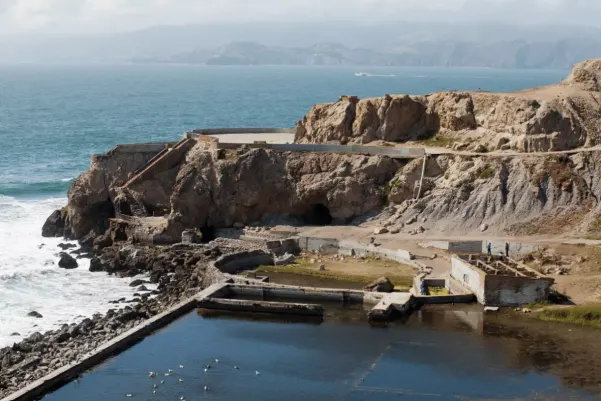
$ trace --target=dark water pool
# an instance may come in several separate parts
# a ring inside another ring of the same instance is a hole
[[[323,324],[312,321],[275,321],[255,317],[246,319],[229,316],[209,317],[190,314],[74,382],[45,397],[44,401],[179,400],[244,400],[252,401],[341,400],[351,401],[366,400],[386,401],[393,400],[436,401],[457,400],[598,400],[601,393],[597,345],[592,342],[600,333],[557,326],[518,321],[512,317],[495,317],[485,320],[479,309],[467,307],[459,310],[448,307],[425,309],[415,314],[406,322],[398,322],[380,327],[372,327],[363,320],[361,306],[348,309],[330,309]],[[157,372],[156,379],[147,378],[149,371]],[[168,369],[174,370],[176,374],[165,376]],[[207,364],[212,365],[208,372],[203,371]]]

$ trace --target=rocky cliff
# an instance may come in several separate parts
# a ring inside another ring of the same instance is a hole
[[[247,224],[272,217],[287,217],[291,222],[314,224],[335,222],[344,223],[367,213],[380,211],[385,201],[382,190],[399,169],[401,163],[386,157],[350,156],[337,154],[277,152],[261,149],[242,151],[220,151],[216,153],[204,150],[204,143],[200,143],[189,152],[183,163],[164,173],[126,189],[118,187],[131,171],[137,169],[139,157],[131,154],[120,154],[93,158],[90,169],[77,178],[70,190],[67,211],[56,211],[48,220],[43,231],[49,235],[66,235],[80,239],[91,232],[97,235],[104,233],[107,229],[124,231],[126,238],[130,231],[110,222],[111,218],[120,217],[126,220],[129,227],[144,220],[149,235],[157,235],[164,231],[176,241],[184,228],[230,227],[236,222]]]
[[[341,97],[338,102],[315,105],[304,118],[298,122],[295,143],[368,143],[379,140],[390,142],[403,142],[435,139],[430,145],[444,145],[454,141],[472,149],[489,150],[512,150],[522,152],[554,151],[594,146],[601,142],[601,60],[591,60],[576,65],[568,79],[559,85],[511,93],[465,92],[442,92],[424,96],[388,95],[381,98],[359,99],[355,97]]]
[[[451,153],[428,157],[421,193],[417,188],[421,176],[423,160],[403,161],[386,157],[303,152],[280,152],[264,149],[211,150],[200,140],[176,166],[123,188],[123,183],[159,151],[142,144],[139,149],[130,147],[93,157],[90,169],[77,178],[70,190],[68,206],[51,214],[43,229],[44,235],[77,238],[90,245],[102,247],[121,241],[162,243],[178,242],[184,229],[209,229],[283,221],[293,224],[356,224],[375,217],[375,222],[402,227],[408,232],[424,229],[457,234],[471,233],[486,229],[500,233],[601,234],[599,199],[601,195],[600,151],[581,150],[572,154],[540,155],[499,152],[493,156]],[[346,96],[336,103],[315,106],[299,125],[296,137],[298,142],[367,142],[377,139],[392,141],[448,137],[465,144],[470,142],[485,150],[512,149],[523,152],[568,149],[597,145],[601,138],[601,125],[599,85],[601,61],[593,60],[576,66],[568,79],[561,85],[510,94],[474,93],[438,93],[426,96],[386,96],[382,98],[362,100]]]

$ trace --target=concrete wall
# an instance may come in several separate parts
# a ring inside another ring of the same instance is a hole
[[[216,260],[214,264],[216,268],[222,272],[232,274],[245,270],[250,270],[262,265],[273,265],[273,255],[261,251],[251,251],[247,252],[242,252],[225,255]]]
[[[177,142],[155,142],[153,143],[124,144],[119,144],[109,151],[108,154],[117,153],[135,153],[154,152],[158,153],[165,148],[170,146],[174,146]]]
[[[451,277],[458,281],[476,295],[477,300],[482,304],[486,304],[485,287],[485,282],[486,274],[468,263],[456,257],[451,257]]]
[[[502,306],[516,306],[533,303],[548,299],[550,288],[554,281],[553,279],[547,278],[534,279],[525,277],[499,276],[491,275],[487,275],[485,283],[485,296],[487,305]]]
[[[314,152],[335,153],[365,155],[375,155],[388,156],[392,158],[420,158],[425,156],[425,148],[419,148],[382,147],[374,146],[346,145],[310,144],[260,144],[218,143],[216,148],[223,149],[237,149],[244,145],[248,148],[261,148],[270,149],[278,151],[305,152]]]
[[[316,251],[322,253],[338,253],[350,256],[356,255],[361,256],[375,256],[407,264],[415,265],[412,261],[414,257],[410,252],[402,249],[393,250],[360,243],[356,241],[331,239],[332,238],[322,238],[301,236],[297,239],[300,250],[311,252]]]
[[[275,133],[295,133],[297,129],[291,128],[212,128],[208,129],[196,129],[187,133],[192,136],[197,135],[208,135],[231,134],[246,134]]]
[[[426,247],[430,247],[450,251],[448,252],[463,253],[483,253],[483,241],[432,241],[424,244],[422,244]]]

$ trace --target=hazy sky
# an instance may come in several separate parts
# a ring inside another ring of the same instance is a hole
[[[58,34],[112,32],[137,29],[156,25],[198,23],[212,21],[305,20],[309,19],[330,20],[346,20],[372,23],[381,20],[439,20],[443,19],[466,20],[474,19],[524,23],[559,23],[571,25],[601,25],[601,0],[0,0],[0,34],[43,33],[54,33]]]

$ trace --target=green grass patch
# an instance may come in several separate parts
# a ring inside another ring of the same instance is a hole
[[[450,137],[444,136],[440,134],[437,134],[432,137],[424,140],[418,141],[420,143],[426,146],[431,147],[443,147],[445,148],[450,147],[455,143],[455,139]]]
[[[475,178],[478,179],[489,179],[493,177],[495,173],[494,169],[491,167],[484,167],[478,169],[475,174]]]
[[[302,275],[320,278],[347,281],[366,285],[381,277],[381,275],[377,276],[346,274],[334,271],[327,270],[323,271],[308,267],[301,264],[294,264],[286,266],[270,266],[264,265],[259,267],[256,271],[259,272],[275,272]],[[405,291],[411,288],[413,281],[413,277],[409,276],[395,275],[390,275],[386,275],[395,287],[396,290]]]
[[[601,305],[594,305],[590,306],[581,306],[569,307],[558,309],[547,309],[543,311],[538,315],[539,319],[546,321],[568,323],[601,329]]]

